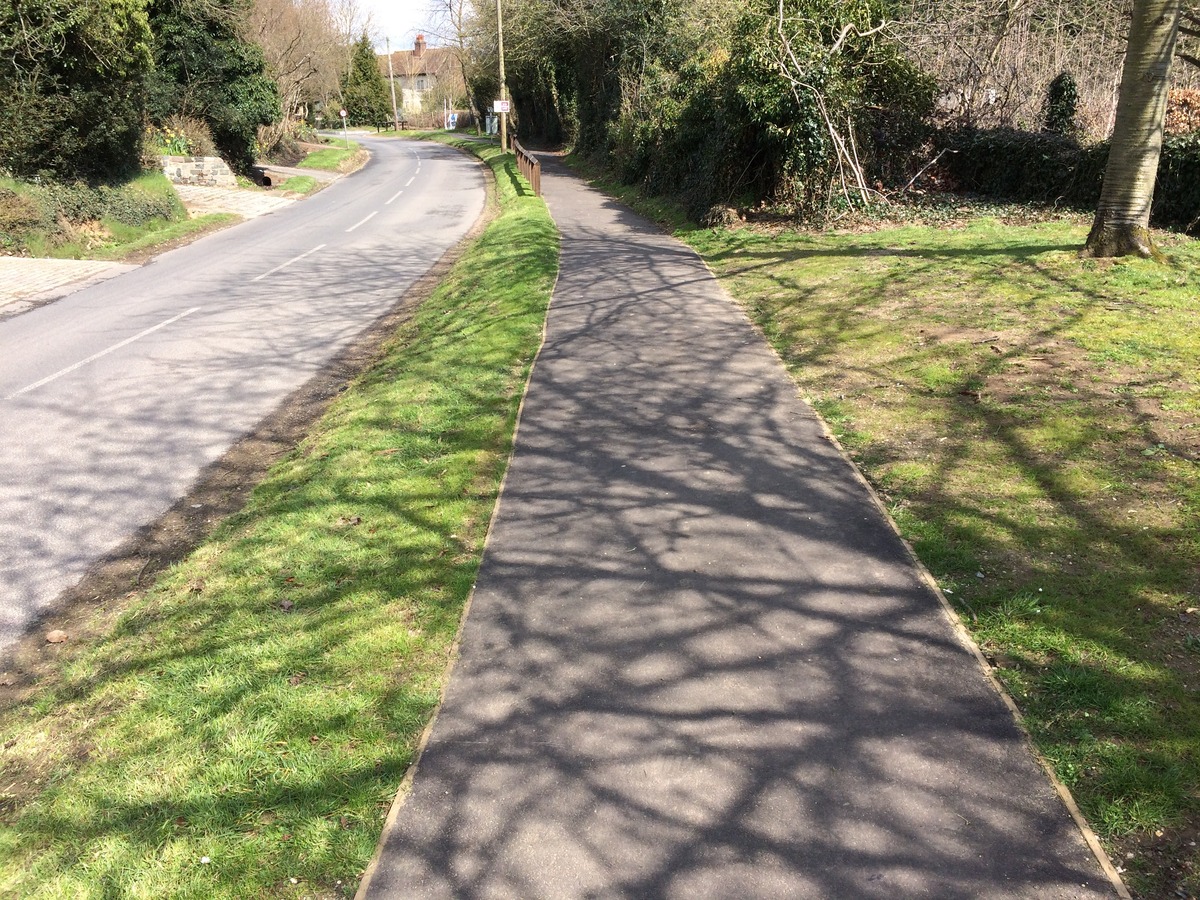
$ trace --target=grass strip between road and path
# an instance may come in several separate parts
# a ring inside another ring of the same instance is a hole
[[[71,636],[49,674],[0,714],[0,895],[30,897],[222,898],[351,896],[375,849],[385,815],[437,704],[510,449],[518,407],[540,339],[558,260],[557,233],[541,200],[516,191],[515,164],[489,147],[470,145],[496,171],[498,216],[384,348],[376,363],[350,385],[298,449],[274,467],[243,509],[146,592],[132,597],[111,633]]]
[[[573,159],[599,185],[662,224],[695,248],[780,354],[797,384],[880,495],[900,530],[936,579],[1017,703],[1035,744],[1070,790],[1138,897],[1200,897],[1200,391],[1200,241],[1165,231],[1155,235],[1170,262],[1079,259],[1090,219],[1083,215],[941,198],[923,207],[892,206],[892,224],[860,223],[842,232],[805,230],[781,221],[723,229],[696,228],[669,202],[644,196]],[[908,216],[924,224],[897,224]]]

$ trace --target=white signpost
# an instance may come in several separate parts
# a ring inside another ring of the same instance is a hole
[[[347,119],[348,113],[346,109],[342,108],[339,113],[343,123],[344,138],[347,150],[349,149],[349,145],[347,125]]]
[[[507,135],[507,117],[511,110],[511,101],[506,99],[498,99],[493,101],[493,113],[498,118],[501,140],[501,146],[502,150],[506,150]]]

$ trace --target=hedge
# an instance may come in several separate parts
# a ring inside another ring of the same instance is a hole
[[[1108,153],[1108,143],[1084,145],[1072,138],[1046,132],[1038,133],[1007,129],[942,131],[938,136],[939,148],[948,151],[942,159],[943,172],[949,175],[958,190],[1011,201],[1044,203],[1093,210],[1099,199]],[[1152,217],[1152,224],[1200,234],[1200,133],[1166,138],[1161,158]]]

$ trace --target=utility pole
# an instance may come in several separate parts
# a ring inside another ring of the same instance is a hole
[[[392,59],[392,54],[390,48],[390,39],[385,37],[385,45],[387,53],[389,73],[389,82],[391,90],[391,97],[393,114],[394,130],[400,131],[395,86],[395,80]]]
[[[508,100],[506,84],[503,35],[502,0],[496,0],[499,62],[500,96],[501,101]],[[500,111],[500,145],[502,152],[507,152],[508,148],[507,131],[507,112]]]

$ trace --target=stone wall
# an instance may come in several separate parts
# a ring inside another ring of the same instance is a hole
[[[232,171],[224,161],[218,157],[161,156],[163,171],[167,178],[175,184],[196,185],[211,187],[233,188],[237,186],[236,179]]]

